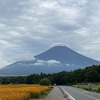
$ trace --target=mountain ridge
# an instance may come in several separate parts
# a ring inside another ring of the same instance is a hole
[[[35,59],[36,60],[24,61],[20,61],[16,62],[4,67],[5,68],[0,69],[0,75],[4,74],[5,75],[25,75],[37,73],[42,73],[40,72],[47,73],[53,73],[63,71],[69,71],[74,70],[79,68],[83,68],[87,66],[96,65],[100,64],[100,61],[95,60],[91,58],[84,56],[69,48],[65,46],[56,46],[54,47],[53,47],[49,49],[42,53],[35,56],[34,55]]]

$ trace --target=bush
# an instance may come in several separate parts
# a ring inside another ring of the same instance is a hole
[[[96,92],[99,93],[100,93],[100,88],[98,88]]]
[[[48,78],[44,78],[40,80],[39,84],[41,85],[45,85],[46,86],[51,84],[50,80]]]

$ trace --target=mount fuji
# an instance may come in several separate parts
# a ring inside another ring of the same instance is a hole
[[[63,46],[56,46],[38,55],[34,56],[35,58],[35,60],[25,61],[18,61],[14,63],[4,67],[1,69],[0,70],[0,75],[25,75],[34,74],[38,73],[38,74],[42,72],[45,73],[54,73],[62,71],[69,71],[81,68],[85,68],[87,66],[95,65],[99,65],[100,63],[100,61],[95,60],[88,57],[82,55],[67,47]]]

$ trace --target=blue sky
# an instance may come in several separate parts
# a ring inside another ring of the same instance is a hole
[[[95,59],[100,60],[100,53],[99,55],[100,47],[100,0],[0,0],[0,68],[19,60],[27,60],[34,59],[33,55],[34,56],[56,45],[63,45],[68,47],[84,55]]]

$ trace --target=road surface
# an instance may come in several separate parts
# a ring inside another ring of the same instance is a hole
[[[74,100],[100,100],[100,93],[89,92],[89,91],[84,90],[72,87],[66,86],[61,86],[61,88],[62,88],[74,98],[76,99]]]

